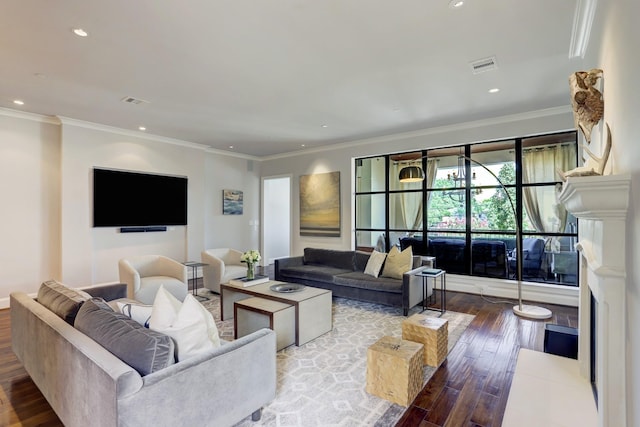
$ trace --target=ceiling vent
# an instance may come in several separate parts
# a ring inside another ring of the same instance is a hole
[[[490,57],[470,62],[473,74],[477,74],[488,71],[495,70],[498,68],[497,65],[496,56]]]
[[[128,96],[123,98],[122,97],[121,101],[127,103],[137,105],[145,103],[149,103],[149,101],[144,100]]]

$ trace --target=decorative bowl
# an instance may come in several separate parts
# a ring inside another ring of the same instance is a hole
[[[270,290],[281,293],[289,293],[302,291],[305,287],[304,285],[287,283],[280,283],[282,284],[277,284],[270,286]]]

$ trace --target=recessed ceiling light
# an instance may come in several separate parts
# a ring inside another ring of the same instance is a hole
[[[488,92],[491,93],[497,93],[501,90],[498,88],[492,88],[491,90],[490,88]]]
[[[449,7],[452,8],[459,8],[463,6],[464,5],[464,1],[462,0],[451,0],[449,3]]]
[[[87,37],[88,35],[88,33],[84,30],[81,28],[74,28],[73,31],[73,33],[80,37]]]
[[[233,149],[234,147],[235,146],[231,145],[230,144],[229,149]]]
[[[301,147],[305,147],[305,144],[301,144]]]
[[[24,105],[24,101],[16,99],[16,100],[13,101],[14,104],[19,105]]]
[[[146,131],[146,127],[142,126],[139,126],[138,130],[139,129],[141,131]]]
[[[321,127],[324,128],[328,128],[328,125],[324,124],[322,124]]]

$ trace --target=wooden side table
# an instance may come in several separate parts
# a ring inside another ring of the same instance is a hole
[[[404,406],[410,405],[422,388],[423,374],[423,345],[421,344],[388,336],[384,336],[368,348],[367,357],[366,391],[371,394]]]
[[[263,328],[271,328],[276,334],[276,343],[277,351],[278,351],[295,343],[295,310],[293,306],[285,303],[259,298],[248,298],[234,303],[234,334],[236,339],[249,334]]]
[[[424,344],[424,364],[435,367],[439,366],[446,357],[448,353],[448,320],[437,317],[433,317],[418,313],[406,319],[402,323],[402,339]]]

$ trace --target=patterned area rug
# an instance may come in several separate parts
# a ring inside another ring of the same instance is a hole
[[[367,348],[385,335],[401,337],[401,322],[405,318],[397,308],[339,298],[333,298],[333,330],[300,347],[291,346],[277,353],[277,394],[275,400],[264,408],[262,418],[259,422],[252,422],[250,416],[236,425],[242,427],[273,426],[283,427],[304,426],[394,426],[407,408],[365,393]],[[198,289],[199,294],[210,299],[201,303],[214,315],[221,338],[233,341],[233,320],[220,321],[220,306],[219,297],[205,289]],[[451,350],[474,316],[450,311],[441,316],[449,321],[448,329],[449,333],[448,343]],[[436,370],[432,367],[424,366],[424,385]],[[426,311],[427,315],[439,316],[439,312]],[[420,312],[420,308],[414,308],[409,314]]]

